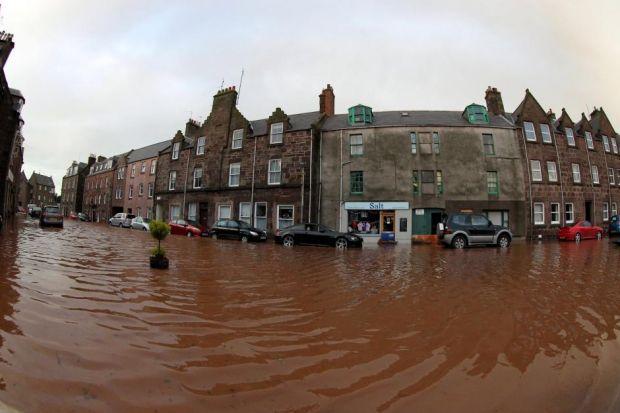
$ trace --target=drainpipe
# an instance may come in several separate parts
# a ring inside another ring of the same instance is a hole
[[[317,223],[320,224],[322,217],[322,210],[321,212],[322,204],[322,163],[323,141],[323,131],[320,131],[319,144],[320,145],[319,152],[319,182],[318,195],[317,218]]]
[[[311,213],[312,207],[312,193],[313,163],[313,129],[311,126],[310,131],[310,147],[309,166],[310,164],[309,171],[309,187],[308,210],[308,221],[312,221],[312,217]]]
[[[305,181],[305,172],[306,171],[302,170],[302,175],[301,194],[301,207],[300,205],[301,214],[300,223],[303,223],[304,221],[304,201]]]
[[[534,211],[533,211],[532,188],[531,173],[530,168],[531,168],[529,159],[527,151],[527,142],[523,126],[521,126],[522,135],[524,144],[524,152],[526,159],[526,166],[528,178],[528,187],[530,206],[530,210],[531,232],[531,239],[533,239],[533,233],[534,229],[533,222],[533,215]],[[541,167],[542,170],[542,164]]]
[[[561,172],[562,171],[561,167],[561,163],[557,144],[556,135],[551,123],[549,126],[552,134],[554,146],[556,151],[556,157],[558,164],[558,178],[560,183],[561,193],[561,204],[559,214],[560,212],[560,226],[565,226],[565,216],[564,212],[565,210],[564,193],[563,182]],[[541,172],[542,170],[542,164],[541,166]],[[531,197],[531,190],[530,195]],[[573,133],[574,136],[574,130]]]
[[[258,137],[256,136],[255,135],[254,140],[253,161],[252,165],[252,169],[251,192],[251,196],[250,200],[251,208],[250,214],[251,212],[250,218],[252,227],[253,226],[257,224],[254,221],[254,199],[255,177],[255,167],[256,161],[257,141]]]
[[[609,217],[609,212],[612,203],[611,188],[609,180],[609,176],[608,179],[608,193],[609,197],[608,212],[608,219]],[[607,153],[605,149],[603,144],[603,149],[605,164],[605,170],[607,171],[607,175],[609,173],[609,169],[607,161]],[[608,140],[610,146],[611,144],[611,137],[608,137]],[[600,173],[599,175],[599,181],[600,179]],[[597,209],[593,210],[596,211],[596,210]],[[596,212],[593,213],[596,214]]]
[[[186,208],[185,209],[186,203],[187,182],[188,178],[189,170],[190,156],[191,158],[191,152],[192,151],[188,150],[188,157],[186,167],[186,174],[184,182],[183,197],[182,209],[183,213],[184,219],[187,219]]]
[[[587,146],[587,140],[586,143],[586,151],[589,169],[591,178],[590,181],[590,187],[592,188],[593,200],[593,211],[594,215],[592,220],[592,224],[595,225],[596,223],[596,194],[594,188],[594,183],[592,177],[592,167],[589,155],[589,150]],[[599,174],[599,183],[600,181],[600,172]],[[584,218],[585,220],[585,215]]]

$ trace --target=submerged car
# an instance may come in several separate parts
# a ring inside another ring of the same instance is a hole
[[[345,233],[339,232],[319,224],[306,223],[291,226],[281,230],[277,230],[274,238],[276,243],[279,243],[287,247],[291,247],[295,245],[311,245],[334,246],[340,249],[351,247],[362,247],[364,239],[357,235],[350,233]]]
[[[455,213],[447,216],[442,223],[437,224],[437,235],[442,243],[453,248],[460,249],[470,246],[477,245],[487,245],[498,246],[501,248],[507,248],[510,246],[513,236],[509,228],[498,225],[494,225],[486,216],[467,213]]]
[[[79,220],[85,222],[89,222],[91,221],[88,215],[84,213],[78,213],[78,215],[77,215]]]
[[[171,234],[178,235],[183,235],[188,237],[199,236],[201,235],[201,230],[198,228],[190,224],[186,221],[182,219],[176,219],[178,220],[173,220],[168,223],[171,229]]]
[[[558,233],[558,240],[566,240],[579,242],[584,239],[596,239],[600,240],[603,236],[603,228],[593,225],[588,221],[579,221],[571,226],[565,226],[561,228]]]
[[[250,241],[264,241],[267,239],[267,235],[266,231],[255,228],[243,221],[230,219],[219,219],[209,231],[210,237],[216,239],[220,238],[225,239],[237,239],[245,242]]]
[[[620,215],[613,215],[610,219],[609,230],[609,234],[612,235],[620,235]]]
[[[40,227],[50,226],[54,226],[63,227],[63,216],[58,206],[45,206],[42,210],[41,215],[39,221]]]
[[[131,227],[131,222],[136,216],[132,214],[124,213],[118,213],[113,216],[113,217],[109,219],[109,224],[112,226],[116,226],[120,227],[129,228]]]
[[[131,220],[131,228],[133,229],[137,229],[145,231],[149,231],[150,227],[149,228],[150,219],[139,216]]]

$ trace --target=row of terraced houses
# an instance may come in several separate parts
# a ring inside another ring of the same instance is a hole
[[[432,234],[444,213],[461,211],[485,214],[495,223],[509,226],[518,237],[554,236],[559,227],[584,219],[605,227],[620,204],[620,156],[617,133],[601,107],[573,120],[563,108],[559,118],[551,111],[545,111],[528,89],[521,104],[512,112],[505,111],[500,91],[490,87],[485,92],[486,105],[471,103],[459,111],[407,110],[375,112],[367,105],[355,105],[343,114],[336,114],[334,89],[329,85],[319,94],[318,110],[293,115],[278,107],[265,119],[249,120],[236,108],[237,92],[233,86],[216,92],[209,117],[201,124],[192,120],[168,140],[106,158],[92,156],[86,164],[72,163],[65,178],[68,190],[63,180],[63,208],[65,212],[86,212],[94,221],[105,221],[118,211],[167,220],[184,219],[209,228],[219,218],[236,218],[271,232],[295,223],[310,221],[373,238],[384,232],[393,232],[399,241]]]

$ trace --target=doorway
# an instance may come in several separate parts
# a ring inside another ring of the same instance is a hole
[[[395,224],[395,212],[393,211],[381,211],[380,216],[381,228],[381,232],[394,232]]]
[[[592,222],[592,201],[586,201],[585,204],[585,220],[591,222]]]
[[[208,207],[207,203],[205,203],[201,202],[200,204],[199,202],[199,222],[202,227],[207,228],[208,226]]]

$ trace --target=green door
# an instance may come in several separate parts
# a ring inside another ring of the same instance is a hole
[[[443,209],[431,208],[424,209],[413,209],[412,214],[412,235],[433,235],[436,231],[435,226],[439,221],[443,212]]]

